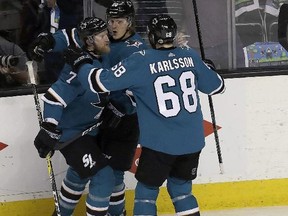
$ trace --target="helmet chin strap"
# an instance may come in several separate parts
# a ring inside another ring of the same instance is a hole
[[[129,29],[126,29],[126,32],[122,35],[123,36],[118,39],[114,39],[113,37],[113,41],[122,41],[125,37],[129,31]]]
[[[118,39],[114,39],[114,41],[120,41],[124,39],[127,34],[128,32],[129,34],[130,28],[130,27],[132,24],[130,19],[128,17],[127,20],[129,23],[124,34],[122,35],[123,36]]]
[[[126,36],[129,31],[129,28],[127,28],[125,32],[121,38],[120,38],[116,40],[121,40]]]

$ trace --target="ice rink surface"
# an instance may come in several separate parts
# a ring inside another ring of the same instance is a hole
[[[227,210],[207,211],[201,212],[201,216],[288,216],[288,206],[277,206],[273,207],[265,207],[249,208],[235,209]],[[173,214],[169,215],[160,215],[163,216],[172,216]]]

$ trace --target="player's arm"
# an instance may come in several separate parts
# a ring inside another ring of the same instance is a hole
[[[121,110],[126,114],[130,115],[135,113],[136,111],[136,104],[134,98],[130,98],[134,96],[132,96],[125,91],[112,91],[110,94],[110,102],[111,100],[114,105],[120,108],[118,109]]]
[[[106,92],[110,92],[109,101],[105,107],[101,116],[103,121],[101,128],[116,128],[120,122],[122,118],[127,114],[132,114],[136,112],[136,109],[129,97],[126,95],[125,91],[115,91],[113,92],[116,81],[113,77],[113,71],[105,69],[99,69],[95,68],[90,64],[84,64],[78,68],[78,73],[77,77],[83,87],[93,92],[99,92],[97,93]],[[101,81],[102,77],[100,79],[100,73],[103,72],[104,79],[111,84],[111,88],[106,88]]]
[[[58,129],[58,124],[62,116],[63,110],[68,104],[69,102],[73,100],[76,96],[73,90],[73,86],[70,86],[64,82],[59,78],[47,91],[41,98],[44,102],[43,115],[44,119],[40,129],[34,141],[34,144],[37,150],[40,157],[45,158],[49,152],[54,153],[54,148],[56,144],[60,139],[62,132]]]
[[[31,59],[40,62],[42,61],[45,53],[50,52],[62,52],[67,49],[67,47],[72,43],[78,45],[76,46],[80,46],[79,38],[78,37],[76,33],[76,29],[74,28],[72,29],[64,29],[56,31],[54,34],[50,33],[42,33],[38,35],[36,39],[32,42],[28,49],[28,54]]]
[[[52,34],[50,33],[42,33],[37,36],[37,37],[30,45],[28,49],[28,57],[35,61],[40,62],[42,61],[45,53],[50,51],[54,48],[55,44],[55,40]]]
[[[111,91],[109,97],[109,101],[108,103],[105,107],[102,113],[101,117],[103,121],[101,127],[104,128],[116,128],[119,124],[121,121],[122,117],[136,113],[136,107],[132,101],[131,101],[130,97],[126,95],[125,91],[114,91],[116,92]]]
[[[223,93],[225,90],[225,86],[224,79],[216,72],[214,64],[212,61],[207,59],[203,61],[197,56],[193,57],[193,58],[195,62],[196,73],[198,85],[199,90],[203,93],[210,95],[218,94],[219,93]]]
[[[64,52],[64,58],[66,63],[71,66],[73,71],[77,74],[77,77],[83,88],[91,91],[97,93],[109,92],[111,91],[105,88],[100,88],[98,85],[97,74],[103,70],[106,70],[102,68],[96,68],[91,64],[93,64],[93,60],[90,56],[90,55],[85,52],[80,48],[73,46],[69,46]]]
[[[130,86],[129,79],[124,79],[121,77],[125,75],[126,69],[121,62],[112,68],[111,70],[99,68],[94,68],[91,57],[86,53],[79,49],[75,47],[69,47],[64,53],[64,58],[67,63],[72,66],[73,70],[77,73],[77,77],[83,88],[95,93],[100,93],[120,90],[124,90]],[[132,114],[136,111],[135,107],[130,98],[131,96],[126,95],[125,91],[123,91],[120,96],[113,97],[113,93],[111,94],[109,103],[105,108],[106,114],[101,115],[107,118],[102,122],[108,122],[108,127],[116,127],[122,117],[126,114]]]
[[[48,154],[48,153],[52,152],[51,156],[52,156],[54,152],[54,148],[56,144],[59,140],[61,136],[61,132],[57,127],[58,123],[60,120],[63,110],[63,104],[54,97],[53,94],[52,88],[49,88],[47,92],[42,96],[42,100],[44,101],[44,111],[43,109],[44,118],[39,131],[35,138],[34,143],[35,148],[37,149],[38,153],[41,158],[45,158]]]
[[[53,35],[53,36],[55,40],[55,45],[52,51],[55,52],[62,52],[66,50],[68,46],[69,46],[72,44],[78,47],[80,47],[82,46],[82,42],[80,40],[79,36],[78,36],[76,28],[71,28],[73,29],[64,29],[56,31]]]
[[[101,68],[96,68],[92,65],[93,61],[91,57],[80,48],[74,47],[69,47],[64,53],[64,58],[67,64],[71,65],[72,69],[77,75],[77,77],[84,89],[88,89],[95,92],[106,92],[115,91],[133,88],[133,85],[137,82],[141,82],[141,75],[139,75],[139,64],[135,64],[135,61],[140,62],[144,59],[136,59],[136,54],[143,57],[143,52],[142,54],[138,53],[133,54],[129,57],[120,62],[109,70]]]
[[[44,158],[51,151],[53,154],[56,143],[58,143],[62,133],[58,125],[62,117],[63,110],[78,96],[79,92],[81,93],[83,90],[80,84],[76,78],[75,73],[65,73],[65,71],[61,73],[60,77],[47,91],[41,98],[44,102],[44,106],[43,115],[44,119],[40,130],[37,135],[34,141],[34,144],[38,152],[40,157]],[[67,68],[67,72],[70,71],[70,67]]]

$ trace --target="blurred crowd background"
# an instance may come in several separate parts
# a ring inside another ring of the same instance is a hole
[[[280,67],[288,64],[288,53],[278,42],[277,34],[279,9],[281,5],[288,2],[288,0],[197,0],[201,32],[206,58],[210,59],[215,62],[217,69],[222,70],[236,69],[262,67]],[[95,16],[105,19],[105,5],[112,1],[82,0],[0,0],[0,89],[27,85],[27,71],[25,63],[30,59],[27,50],[32,41],[42,32],[54,32],[61,29],[76,27],[79,22],[88,16]],[[143,38],[147,39],[146,32],[146,25],[150,17],[155,14],[166,13],[174,18],[178,26],[177,40],[181,41],[182,45],[194,48],[200,53],[199,42],[196,27],[192,0],[133,0],[136,11],[136,30]],[[42,62],[38,63],[39,84],[48,84],[55,81],[64,64],[62,53],[48,53]]]

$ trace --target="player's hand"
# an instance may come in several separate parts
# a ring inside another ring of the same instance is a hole
[[[178,32],[175,38],[175,40],[178,46],[183,47],[189,48],[188,42],[189,42],[187,38],[189,38],[192,36],[182,33],[184,32]]]
[[[40,62],[43,60],[44,54],[50,51],[54,48],[55,44],[55,40],[51,33],[42,33],[38,35],[38,36],[31,44],[28,49],[28,57],[29,57],[33,60]]]
[[[83,64],[93,64],[93,59],[85,52],[80,48],[75,46],[71,46],[71,44],[64,52],[64,56],[65,62],[71,66],[73,70],[73,72],[78,73],[80,68]]]
[[[203,59],[203,62],[211,69],[215,71],[216,69],[215,65],[212,60],[208,59]]]
[[[43,158],[45,158],[51,151],[51,157],[54,153],[54,148],[59,139],[60,139],[61,133],[60,131],[56,129],[56,125],[47,122],[43,122],[41,126],[41,128],[36,137],[34,141],[34,144],[37,150],[40,157]]]
[[[101,115],[100,121],[101,119],[102,121],[102,123],[100,127],[103,129],[106,128],[116,128],[119,124],[123,116],[124,118],[125,114],[123,111],[122,111],[120,106],[117,106],[114,102],[114,104],[110,101],[105,107]]]

